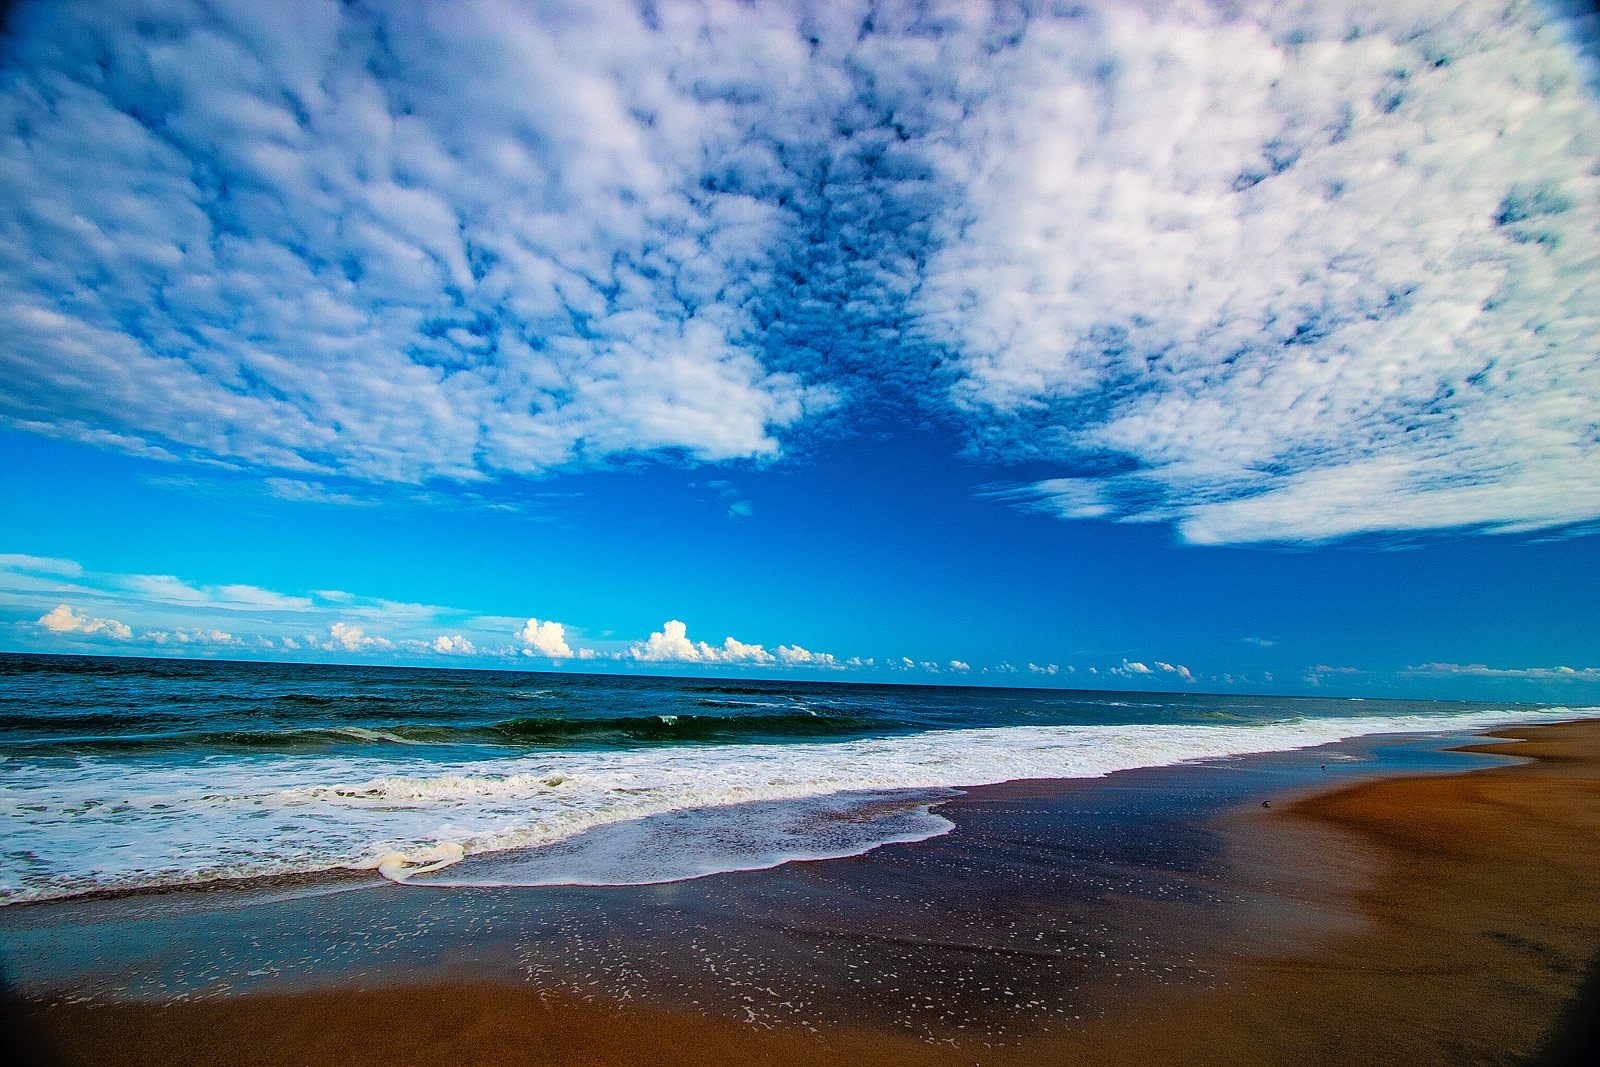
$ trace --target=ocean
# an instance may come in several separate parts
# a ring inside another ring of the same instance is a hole
[[[1537,705],[704,679],[0,654],[0,903],[248,878],[353,874],[436,886],[613,885],[646,884],[865,852],[885,843],[926,839],[951,829],[938,807],[961,787],[1032,778],[1098,777],[1120,770],[1297,749],[1368,735],[1441,733],[1569,718],[1582,709]]]

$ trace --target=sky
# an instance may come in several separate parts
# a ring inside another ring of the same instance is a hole
[[[0,650],[1107,689],[1600,702],[1600,17],[1574,3],[638,3],[110,1],[15,4],[0,56]]]

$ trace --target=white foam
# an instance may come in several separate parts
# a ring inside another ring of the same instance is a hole
[[[8,901],[64,896],[96,888],[149,886],[355,866],[402,880],[442,868],[465,856],[550,845],[599,827],[670,813],[750,802],[808,799],[854,791],[925,790],[1029,778],[1096,777],[1123,769],[1313,746],[1360,735],[1467,730],[1572,717],[1566,707],[1421,716],[1319,718],[1252,724],[995,727],[832,742],[686,746],[622,750],[559,750],[467,760],[447,749],[404,747],[363,755],[220,753],[182,764],[95,757],[74,762],[13,760],[0,769],[0,899]]]

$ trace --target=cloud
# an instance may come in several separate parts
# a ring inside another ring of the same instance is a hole
[[[378,636],[368,636],[361,627],[351,625],[341,621],[332,624],[328,629],[329,639],[321,644],[327,650],[360,651],[368,649],[388,650],[394,647],[389,639]]]
[[[1057,664],[1039,665],[1029,662],[1026,667],[1030,672],[1047,675],[1054,675],[1059,673],[1060,668]]]
[[[779,645],[775,651],[778,661],[791,666],[797,665],[828,668],[835,668],[843,666],[832,654],[811,652],[797,645],[791,646]],[[856,665],[861,665],[858,660]]]
[[[575,4],[272,5],[172,3],[22,6],[0,48],[0,418],[12,427],[156,458],[201,459],[266,471],[278,496],[341,504],[368,498],[324,476],[419,485],[434,505],[499,478],[651,455],[678,462],[767,461],[853,404],[898,403],[956,424],[984,457],[1053,472],[1012,490],[1012,501],[1068,518],[1171,523],[1192,543],[1325,540],[1378,530],[1528,530],[1600,517],[1600,465],[1591,405],[1600,388],[1600,122],[1584,28],[1551,6],[1507,2],[1280,5],[1091,3],[1035,11],[1012,5]]]
[[[1440,677],[1466,677],[1491,679],[1572,682],[1600,682],[1600,667],[1576,668],[1565,666],[1542,668],[1494,668],[1481,664],[1464,665],[1445,663],[1427,663],[1406,668],[1407,673]]]
[[[197,586],[170,575],[124,575],[115,580],[121,589],[142,600],[177,605],[201,606],[225,610],[262,611],[301,611],[312,607],[312,601],[307,597],[290,596],[244,584]]]
[[[1142,662],[1124,659],[1119,667],[1110,668],[1110,672],[1128,677],[1148,677],[1171,674],[1190,682],[1195,680],[1192,672],[1184,665],[1152,660],[1153,665],[1148,665]]]
[[[1174,674],[1188,681],[1193,681],[1193,675],[1187,667],[1180,664],[1173,664],[1157,661],[1155,665],[1157,669]]]
[[[409,482],[439,477],[463,481],[667,449],[708,461],[775,455],[778,432],[831,403],[831,392],[764,366],[751,349],[759,289],[773,281],[772,252],[795,241],[795,223],[778,202],[739,189],[741,173],[779,165],[741,147],[750,130],[736,103],[758,69],[787,85],[807,62],[794,21],[781,8],[729,9],[707,26],[687,11],[653,21],[629,2],[523,7],[482,2],[358,9],[331,3],[298,4],[292,14],[250,4],[134,4],[24,10],[5,44],[8,77],[0,90],[4,150],[0,324],[8,336],[0,408],[13,426],[147,455],[217,457],[272,468]],[[277,487],[302,499],[329,499],[311,480]]]
[[[971,669],[970,664],[959,660],[951,660],[948,665],[950,669],[958,671],[968,671]]]
[[[629,648],[628,655],[637,661],[721,664],[770,664],[778,662],[778,657],[764,649],[763,645],[742,643],[729,635],[720,647],[702,642],[693,642],[688,639],[686,624],[677,620],[668,620],[660,631],[652,633],[646,640],[636,643]],[[797,647],[789,649],[790,654],[811,657],[815,655]]]
[[[0,570],[19,572],[26,572],[63,578],[76,578],[83,574],[83,567],[75,561],[18,554],[0,554]]]
[[[599,648],[574,646],[563,623],[535,618],[516,619],[439,606],[388,601],[337,590],[317,590],[295,596],[244,584],[197,585],[176,577],[93,572],[70,560],[0,554],[0,624],[11,623],[1,631],[29,634],[24,647],[48,649],[66,638],[72,648],[84,639],[132,644],[150,649],[205,651],[224,648],[242,652],[355,654],[402,662],[445,656],[498,660],[523,656],[602,663],[682,662],[713,666],[873,670],[877,660],[809,650],[797,644],[780,644],[773,650],[727,637],[719,646],[688,639],[685,623],[673,619],[645,640]]]
[[[1246,636],[1239,639],[1241,643],[1251,645],[1260,648],[1267,648],[1274,647],[1278,642],[1274,639],[1251,636]]]
[[[478,650],[473,643],[460,635],[451,636],[445,635],[440,635],[435,638],[430,647],[435,651],[444,654],[475,655]]]
[[[576,658],[576,654],[566,641],[564,625],[551,621],[540,622],[537,618],[529,618],[516,637],[525,646],[524,653],[531,655],[540,655],[555,659],[567,659]]]
[[[1304,677],[1305,682],[1315,687],[1319,687],[1336,675],[1357,675],[1363,673],[1359,668],[1343,666],[1332,666],[1320,664],[1311,668]],[[1231,683],[1233,679],[1228,675],[1223,675],[1224,680]]]
[[[37,620],[38,625],[53,633],[65,634],[70,633],[92,634],[101,633],[122,641],[130,640],[133,636],[132,629],[123,623],[113,619],[87,617],[76,612],[66,605],[59,605]]]
[[[244,645],[243,640],[231,633],[215,629],[178,629],[173,631],[159,630],[146,632],[139,635],[139,640],[158,647],[177,646],[226,647]],[[256,643],[266,649],[274,646],[271,638],[257,636]],[[299,648],[298,643],[289,638],[282,638],[282,646],[286,648]]]
[[[281,499],[291,501],[330,504],[342,506],[372,506],[379,502],[375,498],[359,497],[350,493],[330,489],[321,482],[275,477],[264,479],[264,485],[269,495]]]
[[[955,354],[951,404],[966,415],[979,446],[1003,456],[1055,459],[1071,473],[1030,485],[1022,497],[1064,517],[1173,522],[1189,542],[1318,541],[1369,531],[1466,526],[1511,531],[1582,521],[1600,514],[1600,448],[1592,431],[1594,395],[1600,394],[1600,117],[1579,56],[1539,5],[1405,3],[1250,7],[1091,5],[1081,18],[1038,22],[997,62],[996,87],[963,126],[949,159],[967,188],[957,234],[933,253],[917,300],[927,335]]]

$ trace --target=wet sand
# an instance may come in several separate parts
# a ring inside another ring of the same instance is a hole
[[[449,925],[453,955],[418,933],[407,956],[377,956],[296,988],[282,980],[226,995],[89,996],[34,986],[6,1012],[7,1044],[29,1039],[46,1062],[91,1064],[1068,1063],[1516,1063],[1577,1052],[1587,1015],[1576,1000],[1600,943],[1600,722],[1507,731],[1485,751],[1529,760],[1457,774],[1379,778],[1319,793],[1315,753],[1281,761],[1282,773],[1217,765],[1125,774],[1099,783],[1021,783],[973,792],[945,809],[959,829],[945,838],[832,860],[647,890],[481,893],[404,889],[246,908],[254,923],[275,914],[285,937],[351,936],[340,910],[384,913],[387,926],[421,930],[464,900],[479,911]],[[29,950],[125,922],[144,905],[110,900],[43,923]],[[183,917],[139,913],[155,939]],[[481,944],[460,939],[470,924],[487,931]],[[1190,810],[1186,799],[1235,782]],[[217,946],[228,930],[210,919]]]

